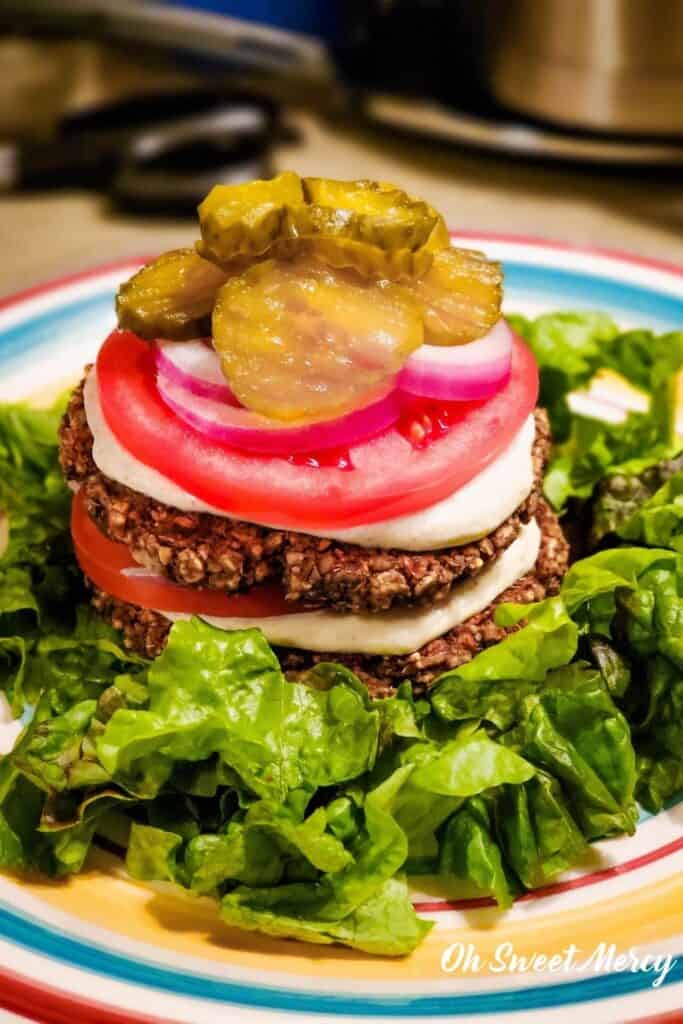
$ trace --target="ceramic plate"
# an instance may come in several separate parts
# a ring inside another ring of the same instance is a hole
[[[524,895],[503,915],[482,898],[443,899],[425,880],[415,880],[414,900],[420,912],[437,924],[414,955],[398,961],[374,958],[341,948],[309,946],[228,929],[218,921],[213,903],[128,880],[118,859],[96,849],[87,871],[67,882],[52,884],[0,877],[0,1002],[9,1020],[26,1019],[73,1024],[178,1021],[201,1024],[231,1021],[288,1024],[311,1022],[456,1020],[556,1024],[587,1017],[601,1024],[638,1020],[677,1022],[683,1001],[683,801],[654,816],[644,815],[636,836],[594,844],[587,862],[548,888]],[[663,331],[683,326],[683,269],[605,251],[583,250],[530,239],[468,235],[463,241],[505,261],[507,310],[533,314],[558,308],[597,308],[609,311],[622,326],[646,326]],[[32,290],[0,303],[0,401],[51,393],[74,380],[114,322],[113,297],[116,285],[136,268],[136,262],[108,266]],[[590,400],[606,409],[630,398],[608,379]],[[614,958],[632,947],[637,952],[637,971]],[[571,943],[575,949],[570,965],[566,950]]]

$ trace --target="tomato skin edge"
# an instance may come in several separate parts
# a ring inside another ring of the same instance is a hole
[[[71,531],[77,561],[83,573],[98,588],[116,599],[145,609],[220,617],[260,618],[286,614],[296,614],[300,609],[286,602],[283,589],[275,584],[259,584],[244,594],[228,594],[220,591],[183,586],[165,578],[126,577],[121,570],[141,567],[133,559],[126,545],[110,540],[101,533],[88,514],[83,494],[79,491],[72,500]]]
[[[418,512],[454,493],[503,452],[535,406],[538,394],[538,371],[533,355],[521,339],[515,338],[511,379],[492,399],[469,405],[461,423],[450,429],[451,439],[441,438],[423,452],[416,452],[406,440],[393,431],[350,450],[356,473],[328,467],[314,468],[293,464],[284,459],[250,454],[210,441],[176,418],[157,392],[152,348],[130,331],[114,330],[104,342],[97,361],[100,404],[107,425],[121,445],[140,462],[157,471],[190,494],[236,519],[305,532],[307,528],[321,530],[363,525]],[[447,455],[454,447],[457,455]]]

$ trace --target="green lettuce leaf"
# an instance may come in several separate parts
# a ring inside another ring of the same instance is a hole
[[[616,695],[631,724],[636,755],[636,794],[649,809],[657,809],[681,787],[680,754],[683,746],[683,558],[667,549],[623,547],[601,552],[572,566],[562,585],[562,596],[585,636],[591,653],[597,641],[611,649],[611,665],[618,661],[619,681]],[[604,667],[597,658],[596,662],[602,672]]]
[[[214,893],[227,882],[241,882],[248,886],[263,887],[277,885],[282,879],[285,869],[285,858],[277,842],[276,835],[265,829],[251,828],[238,821],[231,821],[221,834],[202,834],[191,840],[186,849],[184,863],[189,886],[195,891],[201,893]]]
[[[496,837],[490,803],[479,796],[469,799],[448,821],[441,838],[439,858],[439,873],[444,879],[455,878],[471,881],[484,894],[493,896],[501,908],[507,908],[512,904],[513,893],[503,860],[501,849]],[[513,785],[512,790],[524,789]]]
[[[302,821],[288,808],[263,800],[251,805],[245,815],[231,821],[219,835],[203,834],[191,839],[187,847],[184,863],[190,887],[199,892],[214,891],[228,881],[260,886],[277,884],[285,874],[291,873],[292,862],[300,868],[301,860],[306,862],[308,874],[339,871],[353,859],[343,843],[327,829],[327,816],[325,807],[319,807]]]
[[[43,804],[43,795],[41,791],[17,772],[6,758],[0,761],[0,866],[16,870],[37,869],[51,873],[52,866],[45,838],[38,830]]]
[[[418,748],[419,757],[411,778],[412,785],[427,792],[442,796],[469,797],[504,783],[521,784],[533,776],[534,768],[512,750],[492,740],[483,729],[473,733],[459,736],[435,750],[423,747]]]
[[[657,743],[645,741],[638,746],[637,769],[638,779],[636,792],[639,802],[652,813],[657,813],[667,804],[670,799],[683,790],[683,756],[663,753]]]
[[[605,349],[599,360],[602,367],[612,369],[624,377],[634,386],[644,391],[653,391],[663,384],[668,384],[683,366],[683,331],[676,331],[658,335],[649,330],[632,330],[615,335]]]
[[[340,920],[321,919],[317,914],[317,902],[311,889],[300,885],[283,886],[275,889],[254,889],[239,887],[224,897],[221,904],[221,917],[227,924],[249,930],[256,930],[273,936],[294,938],[320,944],[339,942],[368,953],[390,956],[403,956],[416,948],[432,927],[432,923],[418,918],[411,903],[405,879],[394,877],[385,881],[374,894]]]
[[[439,828],[462,803],[463,797],[433,793],[413,783],[414,765],[409,763],[396,768],[383,785],[391,790],[390,802],[391,812],[402,831],[407,843],[407,853],[410,869],[426,868],[437,858],[439,847],[437,833]]]
[[[102,808],[98,808],[96,812],[87,817],[83,818],[80,822],[46,837],[50,845],[54,866],[51,872],[58,877],[77,873],[82,870],[91,846]]]
[[[351,946],[370,952],[398,955],[411,951],[431,926],[416,917],[404,883],[395,877],[407,858],[408,846],[405,834],[389,809],[403,779],[393,776],[367,794],[363,802],[364,826],[349,845],[351,860],[339,870],[324,872],[316,881],[291,883],[269,888],[241,886],[224,896],[221,905],[221,914],[226,922],[272,934],[304,938],[314,942],[342,941]]]
[[[560,780],[584,835],[593,838],[634,829],[635,758],[628,723],[613,701],[602,674],[578,663],[565,667],[576,652],[578,630],[566,612],[578,612],[583,604],[592,610],[594,599],[608,595],[614,609],[614,589],[658,559],[646,551],[633,560],[630,577],[617,576],[607,556],[594,556],[592,568],[581,562],[567,576],[562,598],[553,598],[533,608],[523,629],[436,682],[432,699],[436,712],[448,720],[483,719],[502,731],[501,740],[519,752],[527,763]],[[522,608],[501,610],[507,621],[513,621]],[[504,779],[500,782],[524,783],[534,774],[531,770],[526,778]]]
[[[618,535],[622,540],[648,545],[646,546],[668,548],[683,554],[683,470],[673,476],[648,500],[637,509],[630,518],[626,519],[618,528]]]
[[[141,880],[153,880],[176,881],[178,876],[177,854],[182,842],[182,837],[166,830],[133,822],[130,832],[129,843],[126,854],[126,868],[132,877]]]
[[[374,706],[380,713],[380,751],[398,740],[411,740],[424,738],[423,723],[430,713],[430,706],[427,700],[414,700],[411,683],[407,682],[399,687],[392,697],[375,700]]]
[[[573,817],[561,786],[557,780],[543,770],[537,770],[533,778],[521,786],[504,786],[496,797],[494,807],[496,830],[505,861],[524,887],[532,889],[546,885],[557,875],[577,863],[588,847],[582,832]]]
[[[676,557],[670,551],[634,547],[614,549],[598,553],[571,566],[562,583],[561,598],[570,614],[583,626],[590,625],[595,633],[608,629],[616,610],[616,592],[621,589],[632,590],[637,589],[639,581],[648,570],[660,566],[675,569]]]
[[[195,620],[174,624],[165,651],[148,669],[149,708],[144,710],[122,709],[113,714],[96,746],[101,763],[132,792],[153,797],[171,773],[174,761],[202,761],[215,754],[240,777],[245,786],[255,794],[285,801],[292,791],[313,792],[316,788],[346,781],[371,768],[376,752],[380,715],[366,706],[366,698],[344,681],[326,690],[317,690],[302,683],[290,683],[284,678],[277,659],[258,630],[246,630],[227,633]]]
[[[539,367],[541,385],[539,403],[548,410],[555,439],[559,443],[567,438],[570,430],[571,416],[566,399],[569,393],[586,385],[604,363],[606,348],[618,335],[618,328],[612,319],[604,313],[589,311],[544,314],[533,320],[517,317],[507,317],[514,329],[527,341],[533,352]]]
[[[50,716],[44,696],[36,710],[31,722],[10,756],[10,760],[16,769],[40,787],[49,792],[81,787],[83,783],[81,767],[84,742],[93,722],[97,706],[95,700],[83,701],[75,704],[61,716]],[[91,772],[87,771],[87,783],[108,781],[108,777],[98,763],[93,762],[92,771],[96,773],[96,778],[91,778]]]
[[[66,541],[70,507],[70,493],[64,482],[57,458],[57,430],[65,405],[65,399],[60,399],[48,410],[34,409],[24,404],[0,405],[0,508],[9,517],[9,543],[0,560],[2,569],[20,565],[44,566],[56,561],[54,540]],[[66,542],[66,553],[70,552],[70,543]]]
[[[683,451],[673,458],[661,460],[645,467],[641,472],[619,473],[608,475],[599,482],[589,506],[587,516],[590,526],[590,551],[610,541],[613,546],[617,536],[640,543],[645,543],[645,523],[637,518],[638,511],[652,500],[658,492],[663,491],[653,508],[667,507],[670,503],[677,507],[678,484],[674,485],[671,493],[663,489],[669,480],[683,473]],[[671,531],[654,526],[654,522],[648,526],[652,538],[656,533],[659,538],[652,546],[673,547],[671,540],[678,536],[678,530],[674,520]],[[626,534],[620,533],[624,528],[628,529]],[[662,513],[654,512],[655,517]]]
[[[414,744],[399,754],[398,765],[376,791],[388,799],[388,808],[407,838],[410,867],[426,866],[439,855],[438,829],[467,798],[489,791],[505,783],[520,784],[533,776],[534,768],[514,751],[490,738],[483,729],[473,731],[464,730],[453,738],[439,743],[432,741]]]
[[[548,409],[557,447],[543,485],[545,493],[556,509],[562,510],[570,499],[588,499],[601,478],[621,472],[640,473],[648,466],[675,453],[676,375],[683,367],[683,331],[659,335],[646,331],[619,332],[609,317],[593,312],[548,313],[532,321],[513,317],[513,324],[532,348],[540,368],[540,403]],[[649,399],[649,411],[630,413],[623,423],[610,424],[571,412],[568,401],[571,392],[586,387],[598,371],[606,368],[614,370],[646,393]]]
[[[110,682],[122,666],[141,661],[118,650],[117,659],[95,665],[93,634],[98,631],[101,640],[107,632],[111,646],[120,644],[115,633],[89,616],[90,626],[86,629],[86,612],[77,610],[84,588],[72,552],[69,525],[71,495],[63,479],[57,456],[57,429],[65,403],[62,399],[49,410],[36,410],[24,405],[0,405],[0,518],[9,522],[8,543],[0,552],[0,688],[9,700],[14,716],[20,716],[26,703],[35,703],[44,689],[51,689],[56,709],[65,713],[74,702],[95,696],[90,681],[93,676],[104,685],[106,674]]]
[[[48,633],[37,641],[28,664],[24,685],[24,698],[33,704],[42,692],[48,693],[51,706],[57,714],[66,711],[76,702],[89,699],[99,699],[105,689],[114,684],[120,675],[137,676],[144,686],[144,672],[149,662],[134,653],[123,648],[119,634],[102,620],[91,607],[83,605],[77,608],[75,623],[68,633]]]
[[[444,674],[434,685],[430,695],[433,708],[444,720],[455,721],[467,718],[484,718],[501,727],[512,722],[515,706],[525,690],[533,688],[533,683],[542,681],[549,670],[566,664],[576,652],[579,632],[559,597],[534,605],[501,605],[495,617],[500,624],[511,625],[523,618],[527,623],[522,629],[477,655],[472,661]]]
[[[608,475],[626,473],[639,473],[652,464],[673,455],[677,447],[669,418],[661,414],[662,407],[673,409],[672,400],[653,393],[651,413],[630,412],[623,423],[613,424],[583,416],[574,416],[572,420],[572,433],[570,439],[556,450],[544,480],[544,494],[557,510],[563,510],[570,499],[588,499],[601,479]]]
[[[596,635],[588,638],[585,644],[589,659],[598,669],[609,692],[613,699],[623,698],[631,683],[632,679],[630,662],[624,655],[620,653],[604,638]]]
[[[50,824],[46,827],[44,823],[45,803],[43,791],[32,783],[28,777],[18,772],[8,759],[0,759],[0,867],[21,871],[37,871],[47,875],[59,877],[80,871],[84,864],[100,815],[104,809],[103,803],[96,802],[90,810],[72,823],[55,831]]]
[[[287,808],[269,801],[258,801],[249,808],[244,819],[244,829],[258,829],[269,834],[278,842],[284,853],[295,852],[303,857],[315,868],[324,872],[337,872],[351,862],[352,856],[340,840],[327,830],[327,816],[325,807],[319,807],[302,821],[298,821],[293,813]]]
[[[507,736],[525,758],[559,780],[568,795],[572,811],[587,838],[597,838],[614,834],[634,832],[637,814],[634,798],[636,779],[635,757],[628,723],[611,698],[599,673],[576,664],[549,674],[544,686],[538,693],[529,695],[522,702],[520,724]]]

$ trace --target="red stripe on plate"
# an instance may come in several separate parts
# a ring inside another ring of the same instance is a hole
[[[67,994],[51,987],[37,984],[2,967],[0,971],[0,1007],[40,1024],[172,1024],[168,1018],[155,1017],[145,1014],[110,1008],[103,1004],[75,995]]]
[[[490,232],[479,232],[471,230],[450,231],[451,237],[468,238],[479,238],[489,241],[524,245],[561,251],[582,253],[588,256],[602,256],[641,266],[665,271],[683,277],[683,266],[671,262],[639,256],[623,251],[602,247],[567,243],[543,237]],[[126,267],[146,262],[155,257],[149,256],[132,256],[127,259],[103,264],[89,270],[78,272],[36,285],[4,298],[0,298],[0,310],[4,309],[50,291]]]
[[[516,898],[515,902],[525,902],[593,885],[613,877],[626,874],[652,863],[683,849],[683,836],[659,848],[620,864],[592,873],[527,892]],[[464,910],[496,906],[495,900],[489,897],[481,897],[452,901],[419,901],[414,904],[416,912],[439,912],[453,910]]]
[[[149,256],[139,257],[133,256],[128,259],[116,261],[99,265],[89,270],[69,274],[34,286],[0,299],[0,311],[43,294],[65,287],[78,282],[94,278],[118,270],[144,264],[155,257]]]
[[[675,1010],[667,1013],[659,1014],[638,1019],[633,1021],[632,1024],[683,1024],[683,1010]]]
[[[622,261],[683,276],[683,265],[653,258],[638,256],[625,251],[603,247],[569,243],[541,237],[491,232],[479,232],[472,230],[450,230],[451,237],[468,238],[480,238],[487,241],[519,244],[562,251],[581,253],[590,256],[600,256]]]

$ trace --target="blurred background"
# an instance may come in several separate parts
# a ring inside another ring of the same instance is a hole
[[[0,0],[0,232],[4,255],[0,267],[0,293],[93,265],[190,243],[197,235],[193,209],[213,183],[268,176],[284,168],[318,176],[390,180],[434,203],[454,229],[524,234],[631,250],[662,259],[683,260],[683,0],[312,0]]]

